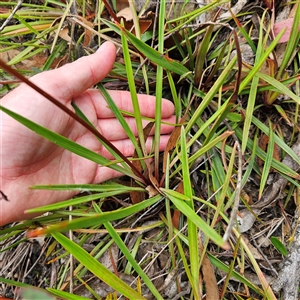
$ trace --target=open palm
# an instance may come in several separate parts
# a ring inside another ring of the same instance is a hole
[[[34,133],[4,113],[0,112],[1,130],[1,145],[0,149],[1,165],[0,183],[1,189],[7,196],[10,201],[0,201],[0,225],[30,217],[23,212],[27,209],[60,201],[72,196],[75,192],[55,192],[39,190],[30,190],[30,186],[37,184],[91,183],[102,182],[118,175],[115,171],[102,167],[97,164],[61,148]],[[75,62],[58,69],[36,75],[31,80],[40,87],[72,110],[71,102],[75,103],[100,132],[118,148],[124,155],[129,156],[133,154],[134,148],[118,121],[114,116],[99,91],[89,88],[104,78],[112,68],[115,58],[115,49],[112,43],[104,43],[97,53],[80,59]],[[1,105],[104,156],[112,158],[106,149],[102,147],[97,139],[80,124],[27,85],[23,84],[1,99]],[[110,91],[110,95],[120,109],[132,112],[133,110],[129,93],[121,91]],[[141,114],[147,117],[155,117],[155,98],[147,95],[139,95]],[[163,117],[165,122],[174,122],[173,114],[174,110],[173,104],[165,99],[163,103]],[[172,130],[172,126],[162,126],[162,136],[160,148],[164,150],[169,134]],[[133,132],[137,134],[135,119],[127,117],[126,119]],[[149,149],[152,143],[150,138],[148,144]]]

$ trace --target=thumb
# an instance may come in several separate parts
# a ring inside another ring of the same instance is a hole
[[[33,80],[39,82],[38,76],[43,76],[43,83],[38,85],[42,88],[50,92],[53,96],[62,100],[63,101],[67,101],[77,96],[106,77],[112,68],[116,57],[116,50],[114,44],[110,42],[104,42],[98,50],[97,52],[91,55],[83,57],[74,62],[65,65],[57,69],[35,76]]]

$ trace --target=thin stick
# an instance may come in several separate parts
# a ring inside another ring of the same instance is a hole
[[[15,7],[9,16],[4,22],[0,28],[0,32],[4,29],[14,16],[17,11],[21,6],[23,2],[23,0],[19,0]]]

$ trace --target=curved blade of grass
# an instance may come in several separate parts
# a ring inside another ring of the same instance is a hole
[[[272,85],[278,91],[279,89],[279,92],[288,96],[292,99],[299,105],[300,103],[300,97],[295,94],[287,87],[279,81],[268,75],[259,72],[254,75],[262,79]],[[298,79],[299,81],[299,76]]]
[[[284,52],[284,56],[283,58],[277,75],[276,78],[282,78],[285,71],[289,64],[295,50],[297,49],[300,37],[299,25],[300,23],[300,2],[294,4],[297,5],[297,8],[293,18],[293,23],[290,34],[285,51]]]
[[[46,300],[48,299],[49,300],[49,298],[44,298],[48,295],[45,295],[45,290],[42,289],[37,287],[32,286],[28,284],[23,283],[8,279],[0,277],[0,282],[6,283],[6,284],[10,285],[23,289],[23,288],[26,289],[31,290],[36,292],[36,293],[39,297],[38,299],[40,299],[42,298]],[[23,298],[22,296],[22,299],[26,299],[30,300],[28,299],[36,299],[38,298]],[[52,297],[51,299],[53,299]]]
[[[221,247],[225,249],[229,248],[228,247],[227,243],[225,243],[220,235],[203,220],[199,217],[196,213],[184,200],[184,199],[180,193],[174,191],[170,192],[170,190],[162,188],[159,189],[173,202],[173,203],[177,208],[203,232],[207,238],[211,239],[214,243]]]
[[[80,156],[88,159],[97,163],[101,165],[105,165],[110,163],[111,161],[100,155],[72,141],[33,122],[26,118],[7,109],[0,105],[0,109],[25,126],[43,137],[47,139],[55,144]],[[121,167],[117,165],[110,165],[109,167],[117,171],[132,177],[133,173],[128,171]],[[133,176],[137,179],[139,178]]]
[[[257,60],[255,64],[251,70],[248,74],[242,81],[239,88],[239,95],[243,90],[249,83],[252,79],[258,72],[262,66],[266,61],[270,54],[274,49],[278,43],[280,39],[284,33],[284,30],[280,32],[272,42],[268,48],[264,50],[264,51],[261,55],[261,57]]]
[[[274,148],[274,134],[272,128],[272,124],[270,120],[269,121],[269,140],[268,145],[266,158],[264,161],[264,165],[261,177],[258,199],[260,199],[264,190],[269,174],[270,171],[273,158]]]
[[[203,133],[207,136],[203,144],[207,144],[211,140],[213,135],[217,128],[217,125],[226,117],[228,117],[228,113],[227,113],[230,108],[229,104],[230,98],[229,98],[220,106],[216,105],[216,107],[212,109],[216,110],[215,111],[211,117],[203,122],[197,131],[193,136],[187,143],[187,147],[191,147],[199,138]],[[214,121],[215,121],[214,125],[210,126]],[[212,100],[209,105],[212,106]],[[214,131],[212,135],[211,133],[212,129]],[[199,118],[198,121],[199,123]]]
[[[254,53],[256,52],[256,47],[253,41],[246,31],[245,29],[240,22],[236,16],[232,11],[228,5],[228,9],[231,15],[241,34],[242,34],[249,45]]]
[[[161,200],[161,195],[156,195],[155,197],[147,199],[147,200],[131,206],[129,207],[123,208],[113,211],[105,212],[101,214],[97,214],[93,213],[89,214],[87,213],[85,217],[81,217],[73,220],[71,222],[65,221],[53,225],[47,226],[49,227],[43,229],[39,234],[46,234],[54,232],[60,232],[69,230],[73,230],[91,227],[94,226],[98,226],[104,223],[104,222],[108,222],[118,220],[126,217],[130,215],[133,215],[146,208]],[[37,208],[29,210],[27,212],[45,211],[41,208]]]
[[[248,97],[247,106],[246,110],[243,130],[242,145],[242,152],[244,155],[245,150],[246,150],[250,129],[253,114],[256,101],[258,82],[259,84],[259,79],[258,77],[254,77],[251,84],[250,92]]]
[[[287,248],[285,247],[281,241],[277,237],[273,236],[271,237],[270,238],[271,242],[276,249],[285,257],[287,256],[288,252]]]
[[[199,252],[198,236],[197,227],[195,223],[189,218],[187,218],[188,228],[188,237],[189,245],[190,263],[191,273],[193,280],[195,290],[193,290],[193,294],[195,299],[200,299],[199,280],[199,273],[200,269],[199,260],[200,255]],[[193,197],[192,185],[190,180],[190,176],[188,158],[186,144],[186,139],[184,127],[182,125],[181,130],[181,154],[180,159],[182,166],[182,176],[184,191],[184,195],[189,198],[189,201],[185,203],[190,207],[191,211],[194,211],[194,205],[192,195]]]
[[[32,288],[26,287],[28,288],[21,288],[19,293],[20,293],[22,299],[25,300],[41,300],[39,299],[48,300],[55,300],[55,298],[45,290],[35,287],[30,287]]]
[[[62,234],[58,232],[52,232],[52,236],[71,254],[82,264],[90,271],[96,276],[115,290],[119,292],[126,297],[130,299],[146,299],[143,297],[133,289],[130,287],[118,277],[105,268],[98,260],[93,257],[86,251],[82,247],[78,245],[74,242],[70,240]]]
[[[110,222],[105,222],[104,225],[111,237],[117,245],[122,253],[124,254],[126,258],[131,264],[135,270],[142,279],[146,285],[152,293],[156,299],[160,299],[163,300],[163,299],[151,280],[147,275],[142,269],[132,255],[126,246],[124,242],[114,228]],[[102,213],[100,209],[95,204],[94,206],[96,212],[101,214]]]
[[[222,140],[227,138],[229,136],[233,134],[233,131],[227,131],[222,134],[218,136],[216,136],[216,138],[211,140],[211,141],[204,146],[199,149],[199,150],[189,157],[189,163],[193,163],[196,159],[211,149],[216,145],[222,141]]]
[[[218,7],[224,4],[229,2],[229,0],[219,1],[221,0],[214,0],[216,1],[207,2],[207,4],[197,9],[192,11],[189,13],[179,17],[171,20],[166,23],[174,23],[179,21],[184,20],[184,22],[179,22],[180,25],[174,28],[167,33],[169,34],[179,30],[183,25],[190,24],[191,22],[202,14],[206,12],[208,12],[212,10],[213,8]]]
[[[132,34],[123,28],[120,24],[116,25],[108,21],[102,20],[104,23],[116,32],[120,34],[121,30],[127,38],[136,48],[140,52],[151,61],[164,68],[179,75],[185,75],[191,72],[188,69],[180,63],[160,53],[149,46],[137,38]],[[186,78],[193,82],[193,77],[191,73]]]
[[[192,165],[195,161],[198,158],[211,149],[219,143],[224,139],[225,139],[232,134],[234,133],[232,132],[228,131],[218,136],[207,144],[199,149],[199,150],[189,157],[189,164]],[[179,165],[177,168],[170,176],[171,177],[178,173],[181,170],[182,166],[183,165]]]

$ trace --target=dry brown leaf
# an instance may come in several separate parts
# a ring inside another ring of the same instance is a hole
[[[219,293],[218,286],[214,270],[209,259],[207,255],[205,253],[202,264],[202,268],[203,279],[205,284],[206,290],[206,300],[215,300],[219,299]],[[203,252],[203,247],[201,238],[198,239],[199,243],[199,247],[200,253]]]
[[[124,8],[117,13],[117,17],[121,19],[122,18],[126,19],[125,20],[125,21],[129,21],[133,20],[133,16],[132,11],[130,7],[126,7]]]
[[[158,193],[158,191],[151,185],[150,185],[146,187],[146,189],[149,195],[149,198],[151,198],[157,195]]]
[[[59,33],[59,37],[68,42],[69,43],[73,42],[72,41],[71,37],[69,35],[69,29],[66,27],[62,29],[62,31],[61,29]]]
[[[173,226],[177,229],[179,229],[179,223],[181,214],[179,210],[175,209],[173,213],[172,222]],[[182,180],[178,185],[178,187],[176,189],[177,192],[183,194],[184,194],[184,188]]]
[[[122,18],[123,20],[124,18],[124,25],[125,29],[131,31],[135,36],[135,32],[133,18],[134,17],[132,11],[130,7],[126,7],[117,13],[118,20],[116,21],[120,22]],[[139,23],[140,33],[142,34],[148,30],[149,28],[150,30],[153,23],[153,20],[155,17],[152,12],[150,12],[145,16],[143,16],[139,18]]]
[[[179,210],[175,209],[177,210],[174,210],[172,218],[172,223],[175,229],[176,228],[178,230],[179,230],[179,226],[180,218],[181,214]]]
[[[242,237],[245,243],[251,252],[253,256],[256,260],[264,260],[264,258],[257,249],[257,248],[253,246],[245,235],[243,233]]]

